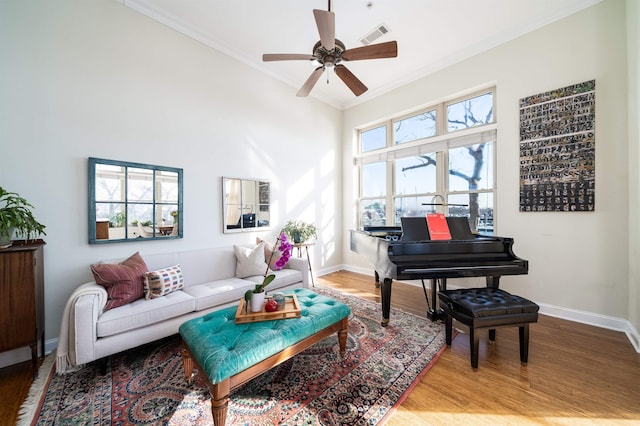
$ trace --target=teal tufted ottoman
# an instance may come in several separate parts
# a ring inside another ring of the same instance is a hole
[[[296,294],[301,310],[301,317],[288,319],[238,324],[234,323],[237,307],[229,307],[183,323],[179,329],[183,348],[182,352],[185,377],[189,383],[192,379],[194,367],[199,370],[206,382],[212,398],[211,407],[214,425],[221,426],[225,424],[229,397],[231,391],[260,374],[281,363],[335,332],[338,333],[340,352],[344,357],[346,349],[349,309],[347,305],[307,289],[296,289],[283,292]]]

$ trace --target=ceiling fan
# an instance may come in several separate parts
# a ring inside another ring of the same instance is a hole
[[[308,95],[326,68],[333,68],[338,76],[357,97],[369,89],[340,62],[348,61],[397,57],[397,42],[393,41],[371,45],[350,49],[346,49],[344,44],[339,40],[335,38],[335,15],[331,10],[331,0],[328,0],[328,11],[314,9],[313,12],[320,37],[320,41],[315,44],[311,55],[305,54],[263,54],[263,61],[310,60],[321,64],[312,73],[297,93],[297,97],[304,97]]]

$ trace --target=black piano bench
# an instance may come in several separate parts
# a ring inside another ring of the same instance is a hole
[[[446,315],[446,345],[451,346],[453,327],[453,319],[467,326],[469,330],[472,368],[478,369],[479,334],[476,330],[480,328],[489,328],[489,341],[495,341],[495,328],[504,327],[519,326],[520,361],[525,366],[528,361],[529,324],[537,322],[539,306],[533,302],[499,289],[490,287],[439,291],[438,295],[441,307]]]

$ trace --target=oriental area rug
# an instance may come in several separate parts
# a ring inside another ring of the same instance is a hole
[[[339,353],[337,336],[333,335],[248,382],[231,395],[227,419],[228,425],[376,425],[384,421],[404,399],[437,359],[445,346],[444,327],[427,319],[392,308],[389,327],[381,327],[381,305],[327,288],[313,288],[318,292],[347,304],[351,310],[346,356],[342,358]],[[102,375],[95,362],[78,371],[64,375],[54,374],[54,363],[45,362],[27,400],[21,410],[20,425],[213,425],[208,389],[197,375],[192,385],[185,383],[180,348],[180,337],[176,335],[110,357],[106,374]]]

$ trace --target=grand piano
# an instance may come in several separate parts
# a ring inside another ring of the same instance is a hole
[[[442,318],[444,314],[437,306],[437,290],[446,290],[446,278],[486,277],[486,286],[498,288],[500,277],[507,275],[519,275],[528,273],[528,261],[520,258],[513,253],[513,238],[472,234],[467,219],[463,217],[447,217],[446,221],[449,227],[451,239],[445,240],[431,240],[426,217],[401,218],[403,227],[366,227],[364,231],[350,230],[350,242],[351,250],[367,258],[374,268],[376,284],[381,287],[382,326],[388,326],[390,310],[392,280],[421,280],[428,305],[427,317],[434,321]],[[424,279],[431,280],[431,305],[428,299]]]

